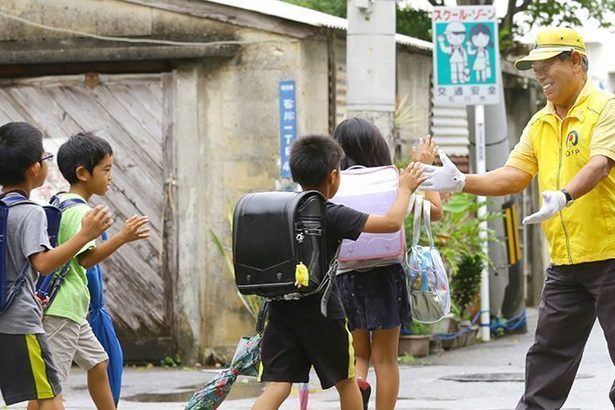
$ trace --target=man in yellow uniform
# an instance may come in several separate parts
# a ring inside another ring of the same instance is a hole
[[[571,28],[549,28],[539,32],[534,50],[514,64],[519,71],[532,68],[547,100],[546,106],[533,116],[522,133],[520,141],[511,153],[505,166],[480,175],[463,175],[445,155],[441,155],[443,167],[424,167],[427,179],[420,189],[455,192],[463,191],[484,196],[504,195],[521,192],[537,175],[543,203],[539,211],[525,218],[523,224],[541,222],[549,243],[551,264],[547,269],[534,345],[530,348],[526,358],[526,376],[525,391],[516,409],[557,409],[562,407],[567,397],[579,366],[586,341],[597,317],[604,331],[611,357],[615,360],[615,242],[615,174],[612,170],[615,160],[615,95],[597,89],[587,78],[588,61],[583,38]],[[615,404],[615,385],[610,390],[610,399]]]

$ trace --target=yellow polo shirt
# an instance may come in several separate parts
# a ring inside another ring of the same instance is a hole
[[[521,139],[510,155],[506,165],[520,169],[538,178],[540,191],[562,189],[587,163],[591,157],[602,155],[615,161],[615,96],[597,88],[588,80],[565,118],[559,118],[552,103],[548,101],[546,106],[532,117],[522,134]],[[542,224],[549,243],[551,263],[555,265],[567,265],[615,258],[615,168],[594,189]]]

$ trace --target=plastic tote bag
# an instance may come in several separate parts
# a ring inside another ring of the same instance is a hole
[[[407,261],[409,269],[410,281],[409,291],[410,295],[411,313],[413,320],[424,323],[433,323],[439,321],[450,312],[450,290],[447,275],[439,251],[435,248],[430,226],[430,202],[419,195],[415,195],[414,213],[413,236],[412,246],[407,255]],[[421,215],[423,220],[425,231],[429,241],[429,246],[418,245],[421,228]]]

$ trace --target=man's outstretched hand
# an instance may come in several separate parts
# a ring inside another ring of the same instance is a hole
[[[448,192],[461,192],[465,185],[465,177],[443,151],[439,151],[439,156],[443,166],[439,167],[431,165],[422,165],[423,175],[426,179],[420,186],[419,190],[425,191]]]
[[[550,218],[566,207],[567,201],[565,194],[561,191],[544,191],[542,194],[543,199],[541,208],[536,212],[524,218],[522,222],[525,225],[539,223],[544,221]]]

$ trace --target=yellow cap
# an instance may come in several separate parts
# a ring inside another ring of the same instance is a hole
[[[540,31],[537,36],[537,40],[533,48],[527,56],[521,58],[515,62],[515,67],[519,70],[527,70],[531,68],[532,62],[549,59],[563,53],[561,52],[575,51],[585,55],[586,51],[585,45],[582,36],[574,30],[569,28],[547,28]]]

